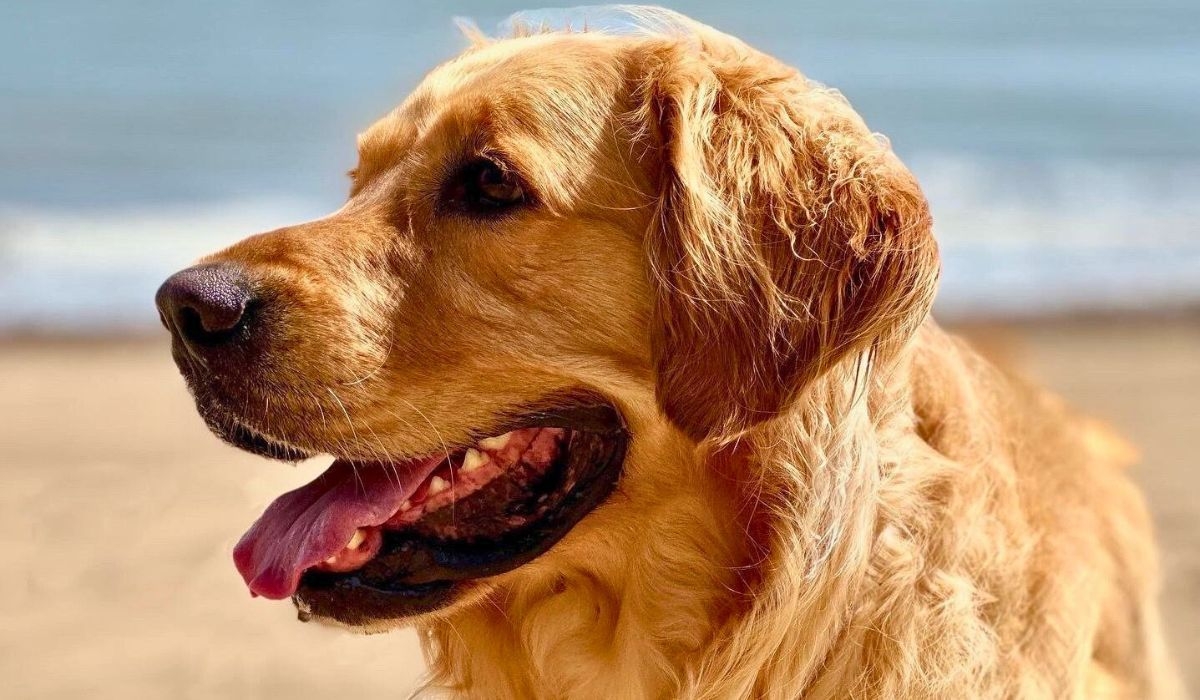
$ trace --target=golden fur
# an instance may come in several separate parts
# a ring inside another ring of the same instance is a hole
[[[429,689],[482,698],[1151,698],[1172,689],[1156,610],[1157,567],[1144,502],[1124,472],[1129,450],[1054,398],[1001,373],[928,319],[939,267],[927,204],[914,178],[841,96],[725,34],[662,11],[646,11],[667,30],[628,34],[522,31],[502,41],[476,36],[471,49],[432,73],[405,103],[362,135],[351,199],[329,218],[253,237],[211,259],[239,261],[276,295],[282,339],[267,351],[244,387],[216,389],[254,428],[305,449],[363,458],[426,452],[494,423],[503,411],[565,388],[600,390],[622,410],[634,437],[620,489],[546,556],[478,586],[453,608],[417,621],[430,664]],[[463,156],[500,155],[523,179],[534,202],[522,211],[483,223],[438,210],[439,185]]]

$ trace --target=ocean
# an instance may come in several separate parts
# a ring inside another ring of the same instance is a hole
[[[84,332],[151,328],[157,321],[152,295],[161,279],[198,256],[258,231],[321,216],[341,205],[354,159],[354,135],[401,100],[427,70],[465,45],[451,18],[468,17],[490,32],[521,5],[495,2],[224,0],[193,2],[7,0],[0,7],[0,329]],[[1200,3],[1195,0],[1022,0],[755,2],[674,2],[671,7],[747,40],[843,92],[916,172],[931,202],[945,259],[938,313],[950,318],[1179,307],[1200,304]]]

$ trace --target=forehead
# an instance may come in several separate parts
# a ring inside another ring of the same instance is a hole
[[[614,51],[621,40],[600,34],[547,34],[508,39],[479,44],[431,72],[413,96],[433,101],[472,87],[501,88],[494,80],[500,79],[514,83],[513,87],[522,89],[537,88],[539,84],[558,88],[581,85],[580,81],[605,79],[615,73]]]
[[[501,40],[478,45],[432,71],[400,106],[359,135],[359,153],[364,160],[379,158],[441,126],[469,129],[484,121],[497,132],[523,131],[529,135],[547,135],[606,122],[619,95],[623,72],[621,56],[625,41],[618,37],[582,33],[541,35]]]

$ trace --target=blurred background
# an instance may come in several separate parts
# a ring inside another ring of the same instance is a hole
[[[290,606],[249,600],[228,558],[232,544],[275,494],[311,479],[323,464],[284,468],[226,449],[205,432],[172,365],[151,299],[160,280],[200,255],[252,233],[319,216],[340,206],[355,158],[354,135],[401,100],[427,70],[466,45],[450,20],[464,15],[491,32],[522,5],[504,2],[211,0],[201,3],[118,0],[7,0],[0,5],[0,387],[0,539],[16,569],[0,581],[0,673],[17,697],[259,697],[279,692],[318,697],[339,693],[402,694],[422,671],[413,635],[357,637],[294,623]],[[1200,468],[1190,442],[1200,428],[1200,137],[1200,4],[1192,0],[915,0],[811,2],[698,0],[670,6],[742,38],[842,91],[915,171],[931,201],[946,266],[937,314],[998,359],[1121,428],[1143,451],[1137,477],[1147,488],[1164,546],[1165,605],[1179,664],[1200,684],[1200,646],[1188,634],[1200,624]]]

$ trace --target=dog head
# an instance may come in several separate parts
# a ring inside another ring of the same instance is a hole
[[[912,176],[839,96],[736,40],[680,18],[678,31],[642,36],[533,32],[498,41],[480,39],[461,56],[433,71],[403,104],[362,134],[347,204],[325,219],[254,236],[168,279],[158,294],[159,309],[174,338],[173,353],[213,432],[239,447],[275,458],[337,457],[325,476],[275,502],[239,544],[234,558],[254,593],[293,598],[305,613],[364,626],[466,605],[540,567],[609,565],[655,504],[675,492],[715,489],[698,455],[788,411],[811,383],[837,365],[895,351],[929,312],[938,261],[926,204]]]

